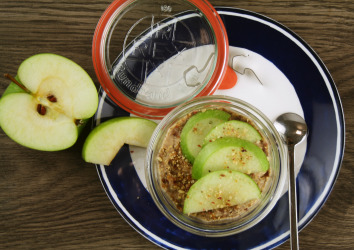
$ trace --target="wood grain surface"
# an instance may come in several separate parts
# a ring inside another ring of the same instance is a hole
[[[117,212],[110,202],[103,189],[94,166],[83,161],[81,157],[82,144],[89,131],[87,127],[73,148],[57,152],[41,152],[22,147],[11,140],[0,130],[0,249],[157,249],[158,247],[132,229]],[[213,6],[230,6],[253,11],[267,16],[283,24],[295,32],[313,48],[324,62],[333,77],[341,97],[346,119],[346,149],[341,170],[332,192],[324,206],[310,224],[300,232],[300,248],[305,249],[354,249],[354,206],[353,202],[354,148],[353,144],[354,122],[354,18],[354,2],[350,0],[275,0],[233,1],[211,0]],[[99,86],[92,64],[91,51],[92,37],[98,20],[105,9],[112,2],[107,0],[30,0],[24,1],[0,0],[0,73],[16,74],[19,64],[30,55],[43,52],[57,53],[72,59],[84,68]],[[9,83],[8,79],[0,78],[0,95],[4,92]],[[286,242],[277,249],[289,249],[289,242]]]

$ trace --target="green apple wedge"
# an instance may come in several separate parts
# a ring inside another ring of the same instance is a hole
[[[261,193],[259,188],[252,178],[247,175],[237,171],[223,170],[219,170],[206,175],[194,183],[189,190],[184,202],[183,213],[188,214],[201,212],[231,206],[238,205],[257,199],[261,198]]]
[[[92,130],[86,139],[83,147],[82,156],[85,161],[96,164],[109,165],[123,145],[126,144],[143,147],[147,147],[148,144],[153,132],[157,125],[155,122],[143,118],[135,117],[119,117],[117,118],[113,118],[100,124]]]
[[[209,132],[211,130],[217,125],[226,121],[230,118],[230,114],[224,111],[220,110],[205,110],[207,111],[202,111],[192,116],[187,122],[183,128],[181,134],[181,140],[180,144],[183,155],[193,164],[195,158],[200,151],[205,137]]]
[[[259,132],[251,125],[245,122],[237,120],[232,120],[224,122],[218,125],[207,134],[204,140],[203,146],[210,142],[214,141],[219,138],[228,137],[233,137],[242,139],[247,140],[253,143],[255,143],[259,142],[262,138]]]
[[[205,145],[196,158],[192,168],[192,176],[194,179],[198,179],[211,172],[219,170],[235,170],[247,174],[259,172],[266,172],[269,168],[269,162],[266,155],[261,148],[250,142],[242,139],[224,137],[226,138],[221,138]]]
[[[80,130],[89,118],[93,116],[97,109],[98,103],[98,97],[97,90],[92,80],[85,70],[71,60],[61,56],[47,53],[34,55],[23,61],[19,67],[16,78],[6,75],[12,81],[4,93],[0,101],[0,126],[7,135],[16,142],[22,145],[33,149],[47,151],[53,151],[62,150],[72,146],[76,142]]]

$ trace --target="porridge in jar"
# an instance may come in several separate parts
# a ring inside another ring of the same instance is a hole
[[[252,209],[259,201],[262,193],[269,189],[271,172],[269,165],[268,143],[253,123],[247,117],[225,108],[215,109],[196,110],[181,118],[170,127],[157,154],[157,158],[160,182],[164,191],[178,210],[190,216],[206,222],[219,221],[238,218]]]

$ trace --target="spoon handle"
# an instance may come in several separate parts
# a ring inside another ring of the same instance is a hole
[[[298,232],[298,227],[297,208],[297,204],[296,183],[296,178],[294,162],[295,162],[294,153],[294,145],[289,145],[288,147],[289,157],[288,161],[289,161],[288,167],[289,183],[289,204],[290,210],[289,208],[290,224],[290,241],[291,249],[299,249]]]

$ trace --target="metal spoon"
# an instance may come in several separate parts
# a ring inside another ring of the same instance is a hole
[[[296,187],[295,163],[294,153],[295,145],[302,141],[307,135],[308,129],[305,120],[300,116],[294,113],[286,113],[279,116],[274,123],[274,125],[284,141],[287,145],[288,149],[288,168],[289,188],[288,192],[289,196],[289,203],[290,211],[289,209],[290,227],[290,241],[291,249],[299,249],[298,232],[297,204]]]

